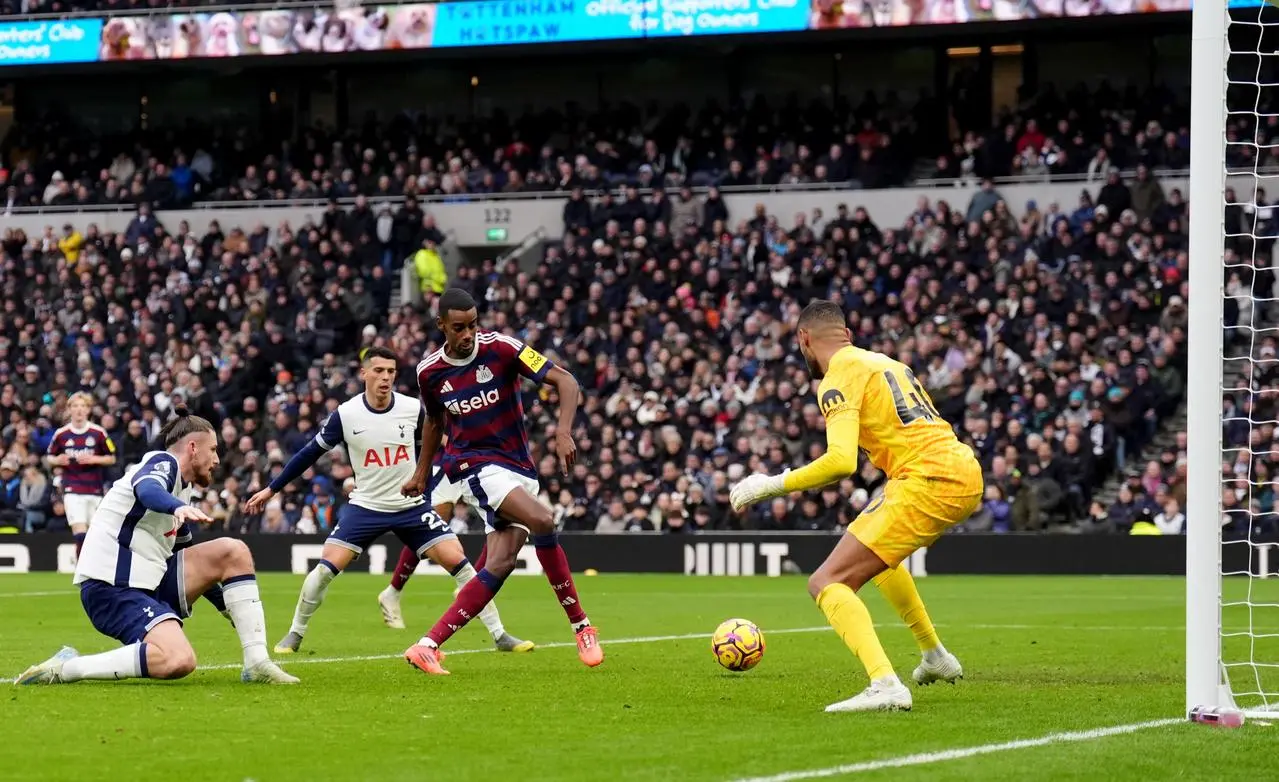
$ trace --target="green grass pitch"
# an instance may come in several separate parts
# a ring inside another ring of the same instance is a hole
[[[918,689],[910,714],[826,715],[821,707],[861,690],[865,676],[808,598],[802,578],[708,578],[611,575],[578,579],[583,601],[601,634],[608,658],[600,669],[588,670],[577,661],[565,619],[542,579],[514,577],[498,598],[504,621],[515,634],[554,646],[530,654],[454,653],[447,661],[452,677],[427,678],[397,656],[448,604],[451,580],[419,577],[405,591],[406,632],[383,627],[374,597],[386,579],[350,573],[336,580],[313,623],[302,654],[281,661],[304,682],[296,687],[249,686],[238,681],[238,643],[230,626],[205,602],[186,625],[205,669],[178,683],[126,682],[19,688],[2,683],[0,780],[88,779],[223,781],[476,779],[673,780],[803,779],[824,771],[822,778],[962,780],[1020,779],[1143,780],[1183,778],[1255,780],[1273,778],[1279,728],[1254,723],[1233,731],[1180,723],[1105,736],[1090,731],[1180,716],[1183,696],[1183,581],[1157,578],[929,577],[918,583],[945,642],[965,664],[966,681]],[[113,645],[89,626],[66,575],[0,576],[0,676],[10,677],[67,643],[88,654]],[[759,668],[741,675],[720,670],[711,656],[708,635],[719,621],[734,615],[754,620],[765,632],[768,651]],[[899,675],[908,676],[917,658],[912,639],[872,588],[864,592]],[[286,631],[301,577],[273,574],[261,577],[272,643]],[[452,640],[451,651],[486,649],[487,636],[477,622]],[[1276,632],[1278,623],[1259,609],[1250,613],[1254,633]],[[1273,582],[1254,582],[1253,601],[1279,598]],[[1279,648],[1259,648],[1259,658],[1279,663]],[[1229,638],[1228,651],[1246,655],[1247,647]],[[1001,745],[1050,737],[1025,747]]]

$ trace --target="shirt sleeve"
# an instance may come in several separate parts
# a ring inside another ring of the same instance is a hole
[[[314,438],[313,442],[326,452],[344,443],[343,427],[338,410],[333,410],[322,425],[320,431]]]
[[[131,483],[136,495],[138,486],[145,481],[153,481],[158,482],[166,493],[170,493],[175,489],[178,470],[177,459],[171,454],[164,452],[154,454],[143,463],[133,475]]]
[[[432,390],[428,375],[424,372],[420,372],[418,376],[418,383],[419,397],[423,405],[427,414],[434,418],[442,417],[444,413],[444,408],[441,399]]]
[[[47,450],[47,455],[54,456],[61,455],[64,450],[64,438],[57,434],[52,437]]]
[[[96,450],[98,456],[108,456],[116,454],[116,446],[108,433],[103,429],[101,438],[98,440]]]
[[[865,395],[867,376],[849,367],[841,367],[824,378],[818,390],[819,406],[826,420],[827,452],[806,466],[787,472],[784,485],[787,492],[806,491],[819,488],[849,476],[856,471],[860,430],[861,408]]]
[[[512,348],[515,352],[515,362],[517,371],[520,375],[540,384],[544,381],[546,376],[554,366],[553,362],[532,347],[520,341],[514,341]]]

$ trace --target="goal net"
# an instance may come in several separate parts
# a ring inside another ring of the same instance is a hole
[[[1275,497],[1279,484],[1279,357],[1279,301],[1275,294],[1275,246],[1279,231],[1279,165],[1279,9],[1254,0],[1208,0],[1194,4],[1192,40],[1190,202],[1193,212],[1189,230],[1190,276],[1188,426],[1186,706],[1238,707],[1250,716],[1279,717],[1279,579],[1266,577],[1279,574],[1279,505]]]

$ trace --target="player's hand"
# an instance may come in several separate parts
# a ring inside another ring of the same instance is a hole
[[[568,476],[576,461],[577,453],[577,447],[573,438],[569,432],[561,432],[556,434],[555,443],[555,449],[560,461],[562,470],[564,475]]]
[[[401,494],[406,497],[415,497],[420,496],[424,493],[426,484],[426,477],[415,474],[401,486]]]
[[[785,493],[784,485],[785,472],[776,476],[759,473],[752,474],[741,481],[730,490],[730,503],[733,509],[738,512],[749,506],[766,499],[770,499]]]
[[[267,487],[254,494],[246,503],[244,509],[247,514],[254,515],[262,511],[267,502],[276,494],[271,488]]]
[[[178,508],[174,513],[175,521],[182,523],[188,522],[205,523],[210,523],[215,520],[202,510],[194,506],[189,505],[185,505]]]
[[[48,457],[49,464],[53,466],[66,466],[69,462],[69,457],[65,454]]]

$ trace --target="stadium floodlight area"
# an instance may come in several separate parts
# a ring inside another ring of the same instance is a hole
[[[1279,194],[1279,174],[1274,167],[1279,143],[1279,10],[1270,6],[1229,11],[1227,0],[1196,2],[1193,13],[1191,84],[1192,91],[1189,262],[1193,293],[1189,302],[1188,459],[1186,621],[1186,706],[1233,707],[1252,717],[1279,717],[1279,580],[1266,578],[1279,571],[1279,548],[1260,511],[1260,496],[1279,487],[1274,471],[1257,464],[1274,460],[1275,392],[1265,392],[1279,366],[1273,347],[1279,332],[1274,250],[1279,233],[1279,211],[1266,206]]]

